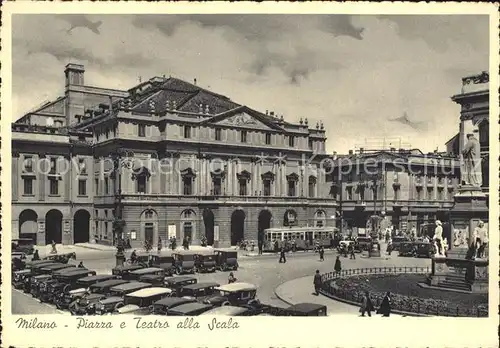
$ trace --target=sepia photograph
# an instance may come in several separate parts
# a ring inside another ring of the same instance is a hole
[[[491,307],[491,296],[498,296],[498,283],[491,289],[490,272],[496,276],[498,233],[497,197],[490,211],[490,192],[498,187],[498,131],[490,138],[490,116],[497,131],[498,115],[491,112],[490,91],[498,90],[497,70],[491,72],[491,28],[489,12],[448,14],[242,13],[82,13],[13,13],[10,18],[11,66],[2,65],[2,74],[10,70],[10,118],[1,112],[10,145],[2,154],[4,174],[9,175],[9,220],[3,215],[3,228],[9,230],[10,256],[10,284],[4,284],[18,329],[44,328],[45,318],[55,315],[77,318],[77,328],[98,329],[101,322],[131,315],[134,319],[211,316],[232,327],[237,317],[350,317],[369,327],[371,321],[395,322],[403,318],[425,321],[431,318],[498,318],[498,310]]]

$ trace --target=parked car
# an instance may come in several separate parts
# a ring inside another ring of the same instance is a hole
[[[197,302],[190,302],[192,303],[187,303],[167,309],[167,316],[196,316],[214,307],[210,304],[205,304]]]
[[[151,284],[154,287],[160,287],[164,286],[165,278],[166,277],[162,274],[147,274],[139,277],[138,281],[140,282],[147,283]]]
[[[348,252],[349,248],[349,247],[351,244],[353,248],[354,246],[354,241],[346,240],[340,240],[339,243],[337,250],[339,254],[345,254]]]
[[[310,303],[299,303],[291,306],[286,309],[290,316],[327,316],[327,307],[323,305],[316,304]]]
[[[175,262],[174,258],[171,254],[167,255],[163,255],[159,254],[161,255],[152,255],[151,258],[151,263],[152,267],[156,267],[161,268],[165,271],[165,275],[167,276],[171,276],[175,273],[175,269],[174,266]]]
[[[58,271],[71,268],[72,269],[76,268],[76,265],[71,265],[59,263],[54,264],[50,264],[44,266],[39,269],[39,273],[47,277],[32,277],[30,283],[30,293],[35,297],[39,297],[39,286],[43,283],[47,282],[49,279],[52,280],[52,274]]]
[[[392,242],[393,250],[399,251],[400,245],[401,247],[401,243],[409,241],[410,240],[406,237],[402,236],[396,236],[392,238]]]
[[[138,282],[130,282],[119,285],[112,287],[107,297],[95,304],[95,315],[101,315],[114,312],[120,307],[123,306],[123,299],[125,295],[136,291],[142,289],[152,287],[151,284]]]
[[[70,252],[72,253],[55,254],[49,255],[43,258],[43,260],[48,260],[61,263],[69,263],[67,262],[71,259],[76,259],[76,253],[74,252]]]
[[[46,261],[41,262],[37,261],[35,262],[39,262],[37,264],[33,263],[29,263],[27,264],[25,269],[29,270],[32,272],[23,274],[22,279],[24,281],[24,285],[20,287],[25,293],[30,293],[31,291],[31,278],[39,275],[43,275],[42,270],[45,266],[53,265],[57,264],[57,263]],[[14,272],[14,277],[15,275],[18,272]]]
[[[109,293],[111,288],[122,284],[129,283],[129,281],[121,279],[110,279],[90,285],[88,293],[78,298],[70,304],[68,308],[73,315],[95,314],[95,304],[106,297]]]
[[[132,261],[131,259],[127,260],[127,264],[137,264],[142,266],[143,268],[147,267],[151,267],[151,262],[152,256],[150,253],[144,252],[138,252],[140,253],[136,253],[136,258],[135,262],[132,263]]]
[[[199,301],[203,301],[205,299],[209,296],[214,294],[215,288],[220,286],[220,284],[213,282],[202,282],[204,283],[199,283],[182,286],[178,295],[179,296],[187,298],[196,299]]]
[[[32,274],[32,270],[30,269],[25,269],[14,272],[11,281],[12,279],[12,285],[17,289],[21,289],[24,287],[25,279],[30,277]]]
[[[118,266],[114,267],[112,270],[112,274],[120,277],[124,279],[128,279],[129,275],[130,272],[147,267],[147,265],[139,264],[140,263],[136,263],[134,264],[125,264]]]
[[[11,239],[12,252],[21,252],[25,254],[30,255],[34,253],[35,247],[34,249],[35,242],[30,238],[20,238],[16,239]]]
[[[195,271],[198,272],[215,272],[216,270],[216,256],[217,255],[212,252],[208,253],[197,253],[194,255],[195,261]]]
[[[175,262],[175,273],[179,275],[181,274],[188,273],[195,273],[195,266],[194,255],[196,254],[189,252],[184,252],[180,253],[178,252],[173,254],[173,255]]]
[[[72,284],[68,292],[67,288],[62,292],[58,298],[58,302],[56,302],[56,305],[59,309],[68,308],[70,304],[79,298],[87,294],[88,294],[90,286],[98,282],[117,278],[113,275],[95,275],[95,271],[94,274],[80,277],[74,284]]]
[[[164,287],[152,287],[139,290],[129,294],[125,295],[123,302],[123,306],[118,306],[117,304],[114,314],[133,314],[140,315],[149,314],[152,310],[153,303],[154,303],[163,298],[171,296],[172,290]]]
[[[126,278],[127,279],[133,281],[138,281],[141,276],[148,275],[158,275],[164,277],[164,271],[162,268],[150,267],[146,267],[148,268],[143,268],[135,270],[129,272]]]
[[[16,251],[17,252],[12,252],[11,255],[11,259],[13,259],[17,258],[21,260],[26,260],[27,257],[25,253],[24,252]]]
[[[44,265],[58,263],[51,260],[38,260],[34,261],[27,261],[25,264],[25,268],[28,269],[35,269],[40,268]]]
[[[255,285],[247,283],[237,282],[238,283],[225,284],[214,289],[219,292],[204,300],[203,303],[211,304],[215,306],[231,305],[235,306],[246,305],[257,306],[261,303],[255,298],[256,296],[257,289]]]
[[[26,266],[26,255],[23,253],[16,252],[11,255],[11,268],[12,274],[16,271],[24,269]]]
[[[432,243],[420,242],[416,242],[415,245],[415,255],[416,257],[420,257],[431,258],[435,253],[434,246]]]
[[[238,255],[237,251],[215,250],[216,260],[216,266],[220,271],[236,270],[238,269],[238,265],[237,256]]]
[[[96,274],[97,272],[83,268],[72,268],[64,271],[53,274],[51,281],[42,283],[40,287],[40,300],[43,302],[56,303],[56,307],[60,301],[61,308],[57,307],[60,309],[67,307],[61,299],[65,294],[76,287],[77,280],[81,278]],[[42,288],[43,285],[47,285],[46,286]]]
[[[197,302],[196,300],[191,298],[177,297],[166,297],[154,303],[151,312],[151,314],[158,315],[166,315],[168,310],[177,306],[184,305],[182,304]]]
[[[177,276],[179,277],[167,278],[166,278],[164,282],[165,286],[173,290],[173,296],[180,296],[180,291],[182,287],[192,284],[196,284],[198,279],[191,276]]]
[[[256,310],[251,308],[245,307],[241,307],[228,305],[226,306],[216,307],[202,313],[201,314],[201,315],[224,316],[251,316],[257,314]]]
[[[368,251],[371,249],[372,242],[372,238],[370,237],[358,237],[357,239],[357,243],[355,243],[355,251],[359,252]]]
[[[399,247],[399,251],[398,255],[401,256],[415,256],[416,247],[415,243],[408,241],[404,241],[406,242],[402,242]]]

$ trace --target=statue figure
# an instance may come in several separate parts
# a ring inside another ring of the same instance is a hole
[[[435,225],[436,223],[436,227],[433,239],[434,241],[434,243],[438,249],[437,248],[437,252],[439,255],[443,255],[442,243],[443,237],[442,235],[443,231],[442,224],[440,220],[436,220]]]
[[[466,184],[464,185],[470,185],[476,187],[480,187],[482,184],[481,168],[480,147],[479,141],[475,138],[474,134],[470,133],[471,134],[467,134],[467,142],[462,152],[463,160],[462,176],[461,180]]]
[[[474,230],[473,235],[474,233],[473,242],[475,243],[476,251],[477,258],[481,258],[484,256],[484,252],[486,247],[488,243],[488,231],[486,227],[485,228],[484,223],[483,221],[479,221],[478,225]]]
[[[441,245],[443,252],[443,254],[447,254],[446,253],[449,248],[449,247],[448,243],[447,238],[443,238]]]

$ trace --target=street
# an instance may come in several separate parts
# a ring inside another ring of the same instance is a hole
[[[279,255],[243,256],[239,256],[239,269],[234,273],[238,281],[252,283],[258,287],[257,296],[262,303],[283,307],[289,306],[275,295],[276,288],[283,283],[294,279],[313,275],[317,268],[321,273],[332,272],[337,252],[328,250],[325,254],[325,261],[320,262],[318,254],[311,252],[300,252],[287,254],[287,263],[278,263]],[[364,258],[358,253],[355,260],[341,257],[342,269],[371,267],[414,266],[430,266],[430,260],[398,257],[394,252],[389,258]],[[28,295],[13,289],[12,294],[12,314],[51,314],[62,313],[53,306],[39,302]],[[114,251],[83,250],[82,252],[77,251],[77,262],[82,261],[87,268],[96,270],[98,274],[109,274],[115,264]],[[229,273],[218,271],[214,273],[196,274],[199,282],[210,281],[226,284]]]

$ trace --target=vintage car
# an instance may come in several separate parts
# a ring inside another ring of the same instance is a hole
[[[21,270],[25,268],[26,266],[26,258],[25,254],[21,253],[13,253],[11,257],[11,271],[13,272]]]
[[[126,279],[132,281],[138,281],[141,276],[150,275],[157,275],[165,277],[164,276],[164,271],[162,268],[150,267],[146,267],[148,268],[143,268],[132,271],[130,271],[126,277],[121,278]]]
[[[175,252],[177,253],[173,253],[173,255],[175,263],[174,265],[175,273],[179,275],[181,274],[188,273],[195,273],[195,262],[194,260],[195,254],[190,252],[181,252],[183,253]]]
[[[14,272],[11,281],[12,281],[12,285],[17,289],[21,289],[24,287],[25,279],[25,278],[29,278],[32,274],[32,270],[30,269],[25,269]]]
[[[101,315],[114,312],[117,308],[123,306],[123,299],[125,295],[136,291],[142,289],[152,287],[151,284],[138,282],[130,282],[115,286],[111,288],[107,297],[101,300],[95,304],[95,315]]]
[[[21,252],[25,254],[30,255],[34,253],[35,247],[34,249],[35,242],[30,238],[19,238],[17,239],[12,239],[11,243],[12,247],[12,252]]]
[[[370,237],[358,237],[357,239],[357,243],[355,243],[355,251],[357,252],[361,252],[370,250],[372,242],[372,238]]]
[[[197,302],[190,302],[192,303],[187,303],[167,309],[167,316],[196,316],[214,307],[210,304],[205,304]]]
[[[400,244],[399,249],[398,256],[414,256],[415,254],[415,247],[416,247],[415,243],[409,241],[405,241]]]
[[[11,254],[11,258],[12,260],[16,258],[20,259],[21,260],[26,260],[26,258],[27,258],[25,253],[23,252],[15,251],[17,252],[12,252]]]
[[[120,277],[124,279],[128,279],[129,275],[130,272],[147,267],[147,265],[139,264],[140,263],[136,263],[134,264],[125,264],[118,266],[114,267],[112,270],[112,274]]]
[[[197,279],[193,277],[189,276],[179,276],[177,277],[169,278],[164,281],[165,286],[173,290],[173,296],[179,296],[181,288],[187,285],[193,284],[197,284]]]
[[[220,286],[215,289],[217,293],[205,299],[202,303],[211,304],[217,306],[230,305],[237,306],[246,305],[255,306],[259,306],[260,302],[255,298],[257,290],[256,286],[248,283],[237,282],[235,283],[227,284]]]
[[[144,268],[147,267],[151,267],[152,263],[152,256],[150,253],[144,252],[138,252],[140,253],[136,253],[136,258],[134,262],[130,259],[127,260],[127,264],[140,265]]]
[[[161,268],[165,271],[165,276],[172,276],[175,272],[174,265],[175,261],[173,256],[171,255],[163,255],[159,254],[161,255],[152,255],[151,258],[151,263],[152,267],[156,267]]]
[[[219,270],[223,271],[232,270],[236,270],[238,269],[238,265],[237,256],[238,255],[237,251],[215,250],[216,260],[216,266]]]
[[[293,305],[287,308],[286,311],[289,316],[327,316],[327,307],[323,305],[316,304],[310,303],[298,303],[300,304]]]
[[[409,239],[403,236],[396,236],[392,238],[392,250],[399,251],[399,249],[401,245],[401,243],[409,241]]]
[[[209,253],[196,253],[194,257],[195,257],[195,271],[198,272],[215,272],[216,270],[216,254],[215,254],[211,252]]]
[[[171,289],[163,287],[152,287],[139,290],[129,294],[125,295],[123,300],[123,304],[115,306],[115,310],[112,314],[130,314],[141,315],[148,314],[152,311],[152,307],[155,302],[171,295],[172,291]]]
[[[155,302],[152,307],[151,314],[160,315],[166,315],[168,310],[168,309],[188,303],[198,302],[196,300],[191,298],[175,297],[167,297]]]
[[[226,306],[216,307],[202,313],[201,314],[201,315],[224,316],[251,316],[257,314],[256,310],[248,307],[240,307],[228,305]]]
[[[39,287],[39,297],[42,302],[56,303],[61,302],[61,306],[63,306],[63,300],[64,294],[75,288],[78,279],[96,274],[97,272],[83,268],[70,268],[72,269],[67,269],[60,272],[55,272],[52,277],[51,281],[42,282]],[[66,308],[67,306],[59,308]]]
[[[69,263],[67,262],[71,259],[75,260],[76,258],[76,253],[74,252],[70,252],[72,253],[55,254],[49,255],[43,258],[43,260],[49,260],[54,262],[65,263]]]
[[[180,296],[185,298],[196,299],[199,301],[203,301],[205,299],[209,296],[213,295],[215,291],[215,288],[220,286],[220,284],[213,282],[203,282],[194,284],[186,285],[181,288],[177,296]]]
[[[434,246],[432,243],[426,242],[416,242],[415,244],[414,242],[415,248],[415,257],[420,257],[431,258],[435,253]]]
[[[40,270],[41,276],[31,277],[30,280],[30,293],[35,297],[39,297],[40,293],[40,287],[42,284],[47,285],[52,282],[56,282],[56,280],[52,277],[54,273],[60,274],[66,271],[71,271],[77,268],[73,265],[61,264],[48,265],[50,266],[42,267]]]
[[[69,307],[69,305],[79,298],[87,294],[88,294],[90,286],[98,282],[117,278],[116,276],[110,275],[97,275],[91,270],[88,274],[78,278],[75,282],[71,284],[71,288],[66,287],[60,294],[57,299],[56,306],[60,309],[64,309]],[[76,279],[77,276],[74,273],[73,275]]]
[[[341,240],[339,243],[337,250],[339,254],[347,254],[347,253],[351,244],[353,248],[354,246],[354,241],[346,240]]]
[[[36,261],[34,262],[28,262],[25,269],[32,271],[29,273],[23,273],[21,277],[19,278],[19,282],[23,281],[24,284],[18,288],[21,289],[26,293],[30,293],[31,289],[31,285],[30,281],[32,277],[42,274],[42,268],[49,265],[54,265],[57,263],[45,261]],[[23,271],[22,270],[14,272],[13,279],[17,273]]]
[[[90,285],[89,289],[89,293],[85,294],[78,298],[70,304],[68,308],[73,315],[94,314],[95,304],[106,297],[109,293],[111,288],[122,284],[129,283],[129,281],[121,279],[109,279]]]
[[[45,265],[51,264],[55,264],[58,263],[50,260],[37,260],[35,261],[27,261],[25,264],[25,268],[28,269],[32,269],[34,270],[39,269]]]

